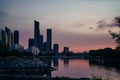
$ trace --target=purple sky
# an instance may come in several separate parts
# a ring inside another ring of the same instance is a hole
[[[69,46],[71,51],[78,52],[87,51],[91,49],[96,49],[108,47],[115,48],[116,45],[114,40],[112,40],[110,35],[107,30],[117,31],[118,29],[114,20],[114,17],[119,16],[120,12],[120,5],[119,7],[120,0],[72,0],[0,0],[0,29],[2,29],[6,26],[8,26],[12,31],[15,30],[19,30],[20,32],[20,44],[22,44],[26,49],[28,46],[28,40],[29,38],[33,38],[34,24],[34,20],[36,20],[40,22],[40,26],[41,32],[44,36],[44,41],[46,41],[46,29],[48,28],[52,28],[53,32],[53,43],[58,43],[60,47],[61,52],[64,46]]]

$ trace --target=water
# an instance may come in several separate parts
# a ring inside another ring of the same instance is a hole
[[[107,66],[104,65],[102,61],[102,63],[98,63],[97,65],[97,62],[87,60],[77,59],[69,59],[71,60],[66,59],[62,60],[64,59],[59,59],[58,62],[58,66],[56,66],[57,70],[56,70],[51,73],[52,77],[56,77],[57,76],[62,77],[60,76],[71,77],[77,78],[84,77],[92,77],[92,75],[98,75],[99,77],[102,76],[102,78],[108,78],[112,80],[120,80],[120,69],[117,69],[120,67],[115,68],[117,67],[113,66],[112,65],[116,62],[112,63],[112,61],[107,61],[111,63],[107,64],[106,62],[106,64]],[[119,63],[117,63],[118,65],[116,66],[120,65]],[[111,66],[110,66],[108,65],[111,64]],[[54,65],[53,63],[52,66]]]
[[[50,78],[51,77],[61,77],[65,76],[63,77],[79,78],[88,77],[92,77],[92,75],[98,75],[99,77],[102,76],[102,78],[109,78],[111,80],[120,80],[120,61],[118,60],[92,60],[76,59],[59,59],[53,58],[55,59],[43,58],[38,58],[50,66],[54,67],[55,68],[57,69],[51,72],[52,71],[46,71],[42,72],[38,70],[32,71],[30,73],[25,71],[21,71],[21,73],[19,72],[15,73],[17,72],[12,72],[8,71],[6,72],[0,71],[0,76],[3,77],[7,77],[5,76],[12,77],[10,76],[15,77],[19,78],[20,77],[29,78],[33,77],[34,78],[38,77],[37,78],[44,76],[45,78],[45,76]]]

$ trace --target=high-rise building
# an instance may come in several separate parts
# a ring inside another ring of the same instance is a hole
[[[39,27],[39,22],[38,21],[34,21],[34,46],[38,48],[39,48],[39,36],[40,32]]]
[[[69,53],[69,47],[64,47],[63,53],[65,54]]]
[[[47,42],[44,42],[43,45],[43,51],[47,51]]]
[[[39,35],[39,47],[40,51],[43,51],[43,35]]]
[[[5,28],[5,33],[6,37],[5,35],[6,39],[6,47],[11,47],[11,46],[13,42],[13,35],[10,29],[6,27]]]
[[[2,43],[2,47],[6,47],[6,34],[4,30],[1,30]]]
[[[34,46],[34,39],[29,39],[28,49],[29,48],[31,47]]]
[[[47,29],[47,51],[51,51],[52,49],[52,29]]]
[[[19,31],[15,30],[17,31],[14,31],[14,44],[19,44]]]
[[[59,52],[59,45],[58,44],[54,44],[53,46],[54,54],[60,53]]]

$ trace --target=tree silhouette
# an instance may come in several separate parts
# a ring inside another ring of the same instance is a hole
[[[120,30],[119,32],[115,32],[109,31],[109,32],[113,39],[115,39],[115,40],[117,44],[117,45],[116,49],[119,50],[120,50]],[[116,22],[118,27],[120,27],[120,17],[115,17]]]
[[[117,23],[118,27],[120,27],[120,17],[115,17],[115,19]]]

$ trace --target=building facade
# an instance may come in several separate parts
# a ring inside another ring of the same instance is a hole
[[[6,47],[11,47],[13,43],[13,35],[10,29],[6,27],[5,28],[5,35]]]
[[[14,31],[14,44],[19,44],[19,31],[15,30],[17,31]]]
[[[28,47],[29,48],[33,46],[34,46],[34,39],[30,38],[29,40]]]
[[[63,53],[65,54],[65,55],[69,53],[69,47],[64,47]]]
[[[47,29],[47,51],[51,51],[52,49],[52,29]]]
[[[38,48],[39,48],[39,36],[40,32],[39,27],[39,22],[38,21],[34,21],[34,46]]]
[[[43,35],[40,34],[39,37],[39,47],[40,51],[43,51]]]
[[[55,54],[59,53],[59,45],[57,43],[53,45],[53,49],[54,53]]]

